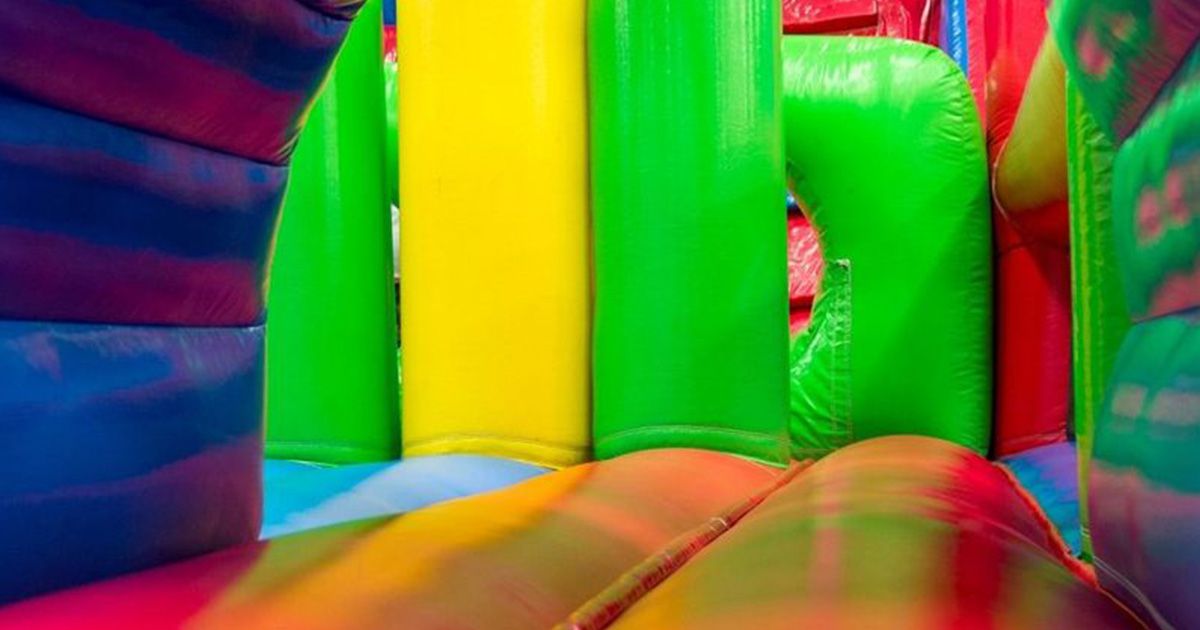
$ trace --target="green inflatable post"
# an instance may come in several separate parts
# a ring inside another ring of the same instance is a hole
[[[1071,263],[1073,302],[1073,333],[1074,429],[1078,445],[1080,473],[1080,503],[1084,557],[1092,557],[1087,515],[1087,477],[1095,426],[1101,414],[1107,386],[1112,376],[1121,345],[1131,324],[1117,264],[1113,227],[1112,188],[1114,150],[1111,143],[1094,119],[1077,90],[1072,85],[1067,89],[1069,179],[1070,185]]]
[[[382,62],[382,13],[380,0],[370,0],[354,24],[325,89],[309,117],[295,155],[277,243],[269,293],[267,441],[267,457],[337,463],[390,459],[398,455],[400,434],[396,363],[396,338],[389,209],[386,195],[384,81]]]
[[[991,229],[985,150],[975,103],[966,80],[950,58],[935,48],[911,42],[870,38],[786,37],[783,45],[784,107],[788,169],[797,197],[817,232],[826,266],[809,328],[795,340],[792,352],[791,433],[795,458],[818,457],[855,441],[888,434],[919,434],[951,440],[985,453],[989,445],[992,406]]]
[[[780,10],[776,0],[592,0],[589,19],[592,174],[595,245],[594,388],[594,442],[599,458],[655,447],[699,447],[733,452],[772,463],[786,459],[787,343],[786,219],[782,198],[785,189],[780,113],[779,68]]]

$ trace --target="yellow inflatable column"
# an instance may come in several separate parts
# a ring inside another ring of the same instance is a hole
[[[566,466],[585,460],[589,452],[589,302],[586,110],[585,0],[400,0],[398,10],[401,326],[403,351],[405,456],[466,452],[502,456],[550,466]]]

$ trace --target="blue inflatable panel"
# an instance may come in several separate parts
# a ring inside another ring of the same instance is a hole
[[[264,517],[262,539],[365,518],[402,513],[447,500],[499,489],[547,472],[544,468],[500,458],[465,455],[445,455],[413,458],[397,462],[354,465],[324,468],[292,462],[268,460],[265,465]]]
[[[193,329],[123,327],[0,321],[0,520],[0,603],[252,540],[257,533],[261,510],[260,481],[263,357],[263,328]]]
[[[24,0],[3,3],[0,25],[0,88],[51,106],[139,130],[276,165],[287,160],[314,94],[318,91],[348,29],[348,20],[363,3],[359,0],[101,0]]]
[[[1072,442],[1062,442],[1029,450],[1002,460],[1001,464],[1007,468],[1024,488],[1038,503],[1048,518],[1055,526],[1064,541],[1076,556],[1081,554],[1082,544],[1079,498],[1079,483],[1076,445]]]
[[[0,297],[0,318],[109,323],[243,326],[261,322],[268,260],[287,175],[286,167],[268,166],[0,95]]]

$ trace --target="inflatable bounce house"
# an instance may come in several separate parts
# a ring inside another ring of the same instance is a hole
[[[1055,628],[1200,628],[1200,2],[1186,0],[401,0],[82,0],[0,1],[0,629]]]

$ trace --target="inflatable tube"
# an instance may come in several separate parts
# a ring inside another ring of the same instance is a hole
[[[792,351],[791,430],[793,454],[798,458],[822,455],[860,439],[896,433],[911,433],[942,437],[986,453],[989,443],[991,404],[991,243],[984,145],[970,90],[958,68],[940,51],[917,43],[877,39],[787,37],[784,42],[785,119],[789,174],[818,234],[826,266],[810,327],[794,342]],[[921,159],[897,159],[901,152]]]
[[[969,449],[926,438],[895,436],[854,445],[819,462],[772,495],[732,530],[634,604],[610,627],[614,630],[673,628],[720,630],[731,628],[1051,628],[1123,629],[1138,626],[1119,605],[1075,575],[1068,567],[1078,569],[1006,476]]]
[[[326,88],[313,110],[299,143],[277,241],[269,295],[267,457],[341,463],[390,459],[399,455],[400,431],[395,353],[396,335],[389,205],[386,199],[383,72],[381,62],[381,2],[370,0],[352,27]]]
[[[541,465],[563,466],[583,461],[589,453],[588,325],[589,299],[584,0],[535,0],[514,5],[502,3],[401,2],[398,18],[400,198],[401,244],[401,310],[404,329],[404,453],[409,456],[460,452],[509,457]]]
[[[787,297],[785,215],[780,196],[785,187],[780,130],[778,43],[780,29],[778,0],[659,0],[597,0],[590,3],[589,28],[593,213],[595,229],[594,433],[597,457],[607,457],[651,447],[684,446],[717,449],[777,463],[785,460]]]
[[[1087,468],[1092,450],[1094,430],[1099,418],[1107,385],[1112,376],[1118,351],[1130,324],[1116,258],[1112,205],[1113,147],[1088,110],[1074,86],[1069,86],[1067,94],[1069,179],[1070,183],[1071,267],[1073,302],[1073,329],[1074,433],[1078,444],[1080,465],[1080,503],[1087,506]],[[1091,548],[1086,509],[1081,511],[1083,555],[1090,558]]]

